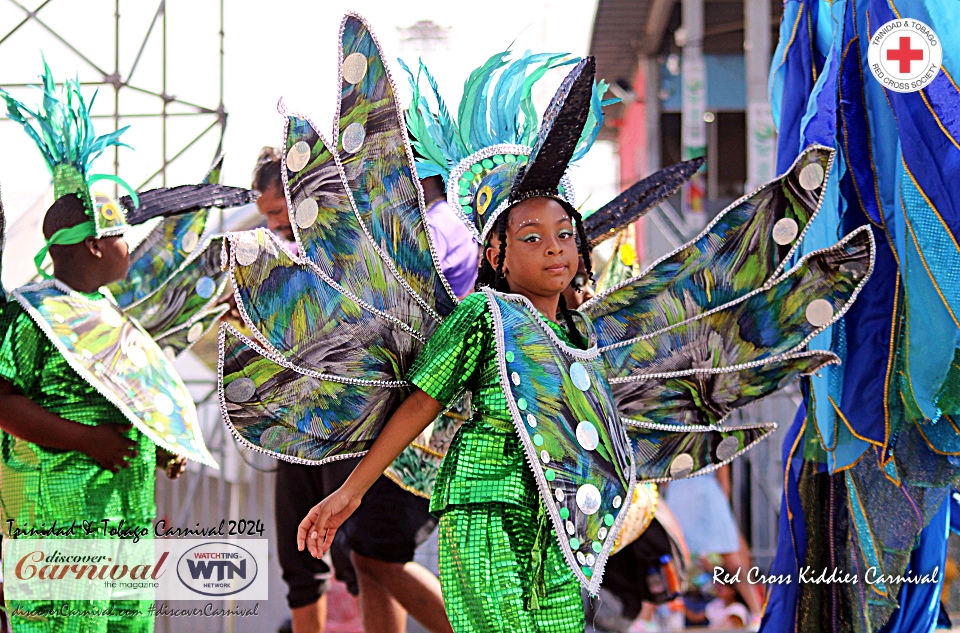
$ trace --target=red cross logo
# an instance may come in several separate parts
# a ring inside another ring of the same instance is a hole
[[[899,73],[904,74],[909,74],[911,69],[911,61],[922,61],[924,56],[924,49],[912,49],[910,46],[910,36],[901,36],[899,39],[899,49],[891,49],[887,51],[887,59],[890,61],[895,61],[899,62]]]

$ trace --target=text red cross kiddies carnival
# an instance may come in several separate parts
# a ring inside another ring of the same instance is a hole
[[[909,75],[912,61],[922,61],[924,56],[923,49],[912,49],[910,46],[910,36],[901,36],[899,39],[899,49],[891,49],[887,51],[887,57],[889,61],[899,61],[899,73]]]

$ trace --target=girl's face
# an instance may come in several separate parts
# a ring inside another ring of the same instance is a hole
[[[577,248],[574,225],[568,213],[560,203],[553,199],[537,197],[528,199],[512,207],[507,224],[507,246],[503,270],[511,291],[530,297],[554,297],[560,294],[570,283],[576,274],[580,258]],[[495,270],[500,247],[499,235],[493,235],[484,253],[488,261]]]

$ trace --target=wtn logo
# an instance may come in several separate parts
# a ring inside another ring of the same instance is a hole
[[[216,580],[221,581],[225,578],[232,580],[237,576],[243,579],[247,579],[247,560],[241,560],[238,565],[230,561],[188,560],[186,560],[191,577],[195,580],[202,578],[209,581],[216,569]]]
[[[225,596],[238,593],[251,585],[256,577],[258,569],[256,558],[247,550],[233,543],[221,542],[212,542],[198,545],[186,551],[180,558],[177,564],[177,574],[182,584],[193,592],[208,596]]]

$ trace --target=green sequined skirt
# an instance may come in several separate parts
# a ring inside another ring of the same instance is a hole
[[[549,527],[540,535],[544,546],[537,544],[538,526],[541,522],[537,507],[498,503],[484,503],[451,506],[441,515],[439,526],[439,555],[440,577],[447,614],[455,633],[582,633],[584,629],[584,613],[579,584],[568,567]],[[541,577],[532,560],[534,551],[545,550]],[[531,594],[539,584],[542,592],[531,607]]]

